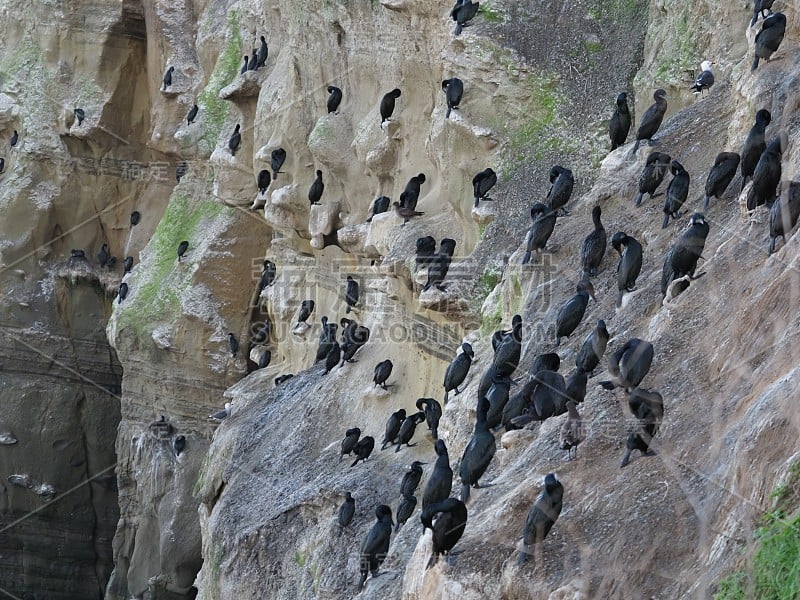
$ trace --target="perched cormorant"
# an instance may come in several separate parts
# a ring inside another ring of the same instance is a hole
[[[693,279],[698,261],[702,254],[706,238],[711,229],[701,213],[694,213],[691,218],[689,227],[684,232],[666,256],[663,268],[661,286],[662,297],[666,297],[666,290],[672,280],[688,275]]]
[[[85,118],[85,113],[83,109],[81,108],[75,108],[74,110],[74,114],[78,122],[78,126],[80,126]]]
[[[188,167],[188,163],[185,161],[179,161],[176,166],[176,182],[180,182],[181,178],[186,174]]]
[[[325,370],[323,374],[328,374],[334,367],[338,365],[341,357],[341,348],[339,344],[334,340],[331,345],[325,358]]]
[[[444,404],[447,404],[449,391],[455,390],[455,395],[462,393],[458,388],[464,381],[470,369],[472,361],[474,358],[474,351],[469,343],[465,342],[460,346],[463,352],[455,357],[448,367],[445,374],[443,384],[445,389]]]
[[[498,330],[493,333],[491,340],[493,352],[496,353],[497,349],[505,338],[506,336],[510,334],[512,330]]]
[[[372,212],[370,216],[367,220],[367,222],[372,222],[373,217],[378,214],[381,214],[387,212],[389,208],[391,203],[391,199],[386,196],[380,196],[373,201],[372,208]],[[435,240],[434,242],[434,248],[435,246]]]
[[[244,54],[243,59],[243,63],[241,68],[240,69],[240,74],[244,74],[248,69],[249,61],[249,56]]]
[[[584,240],[581,251],[581,258],[583,271],[587,277],[597,275],[599,267],[604,257],[607,243],[607,236],[606,231],[601,222],[601,207],[598,205],[592,209],[592,216],[594,229]]]
[[[587,279],[582,279],[576,286],[576,294],[563,304],[557,315],[556,324],[556,345],[559,345],[562,337],[569,337],[575,330],[583,319],[590,297],[595,300],[593,284]]]
[[[493,187],[497,181],[497,175],[491,168],[487,168],[474,176],[472,181],[474,194],[474,207],[478,207],[480,200],[487,201],[494,200],[486,195]]]
[[[353,309],[358,302],[359,298],[359,285],[349,274],[346,279],[347,280],[345,295],[345,300],[347,305],[345,313],[349,313]]]
[[[664,219],[662,223],[662,228],[667,228],[670,217],[676,219],[681,217],[680,209],[687,198],[690,182],[690,178],[689,174],[677,160],[673,160],[670,167],[673,177],[667,189],[663,211],[664,213]]]
[[[598,366],[606,350],[610,336],[604,320],[598,320],[596,327],[585,339],[580,349],[576,355],[575,363],[577,368],[587,373],[592,373]]]
[[[336,330],[338,329],[338,325],[335,323],[328,323],[327,317],[323,316],[321,320],[322,326],[322,330],[320,335],[318,348],[315,358],[317,362],[326,358],[330,349],[335,341]]]
[[[754,15],[750,23],[751,28],[755,24],[759,16],[763,16],[763,12],[767,10],[770,14],[772,13],[771,9],[774,2],[774,0],[755,0],[754,5]]]
[[[523,549],[519,553],[518,564],[523,564],[527,559],[527,548],[531,546],[537,546],[541,549],[541,545],[559,516],[562,509],[563,495],[563,485],[559,482],[554,474],[550,473],[545,477],[544,488],[537,497],[527,516],[523,534]]]
[[[342,91],[338,87],[332,86],[328,86],[327,91],[329,94],[326,105],[328,113],[332,113],[336,112],[341,102],[342,98]]]
[[[647,140],[649,145],[653,144],[653,137],[659,129],[667,110],[666,91],[662,89],[657,89],[653,94],[654,104],[649,107],[642,116],[639,127],[637,131],[635,144],[632,150],[632,154],[637,153],[640,141]]]
[[[370,455],[375,446],[374,438],[370,436],[366,436],[358,440],[352,452],[356,455],[356,460],[351,465],[352,468],[360,461],[365,461]]]
[[[568,412],[568,417],[561,429],[559,438],[560,448],[568,450],[568,460],[572,460],[572,449],[575,448],[575,455],[577,455],[577,447],[585,438],[582,421],[577,409],[575,401],[571,400],[566,403],[566,407]]]
[[[430,568],[436,564],[440,555],[448,555],[462,536],[467,523],[468,515],[465,503],[455,498],[448,498],[443,501],[425,506],[422,512],[421,519],[424,528],[430,528],[432,532],[432,554],[425,568]]]
[[[749,177],[752,177],[756,166],[762,154],[766,148],[765,133],[766,127],[771,123],[771,113],[765,109],[760,109],[755,116],[755,123],[749,132],[742,149],[740,163],[742,179],[741,190],[743,190]]]
[[[141,215],[139,211],[133,211],[131,214],[130,223],[131,227],[133,227],[137,225],[140,221],[141,217]]]
[[[634,291],[636,281],[641,271],[643,260],[643,252],[641,244],[634,238],[622,232],[617,232],[612,239],[612,243],[620,254],[620,258],[617,268],[617,284],[618,290],[616,306],[621,306],[624,293]]]
[[[298,318],[298,323],[305,323],[310,316],[314,312],[315,304],[314,300],[302,300]]]
[[[0,158],[0,174],[2,174],[5,170],[5,159],[1,157]]]
[[[177,457],[182,453],[185,449],[186,445],[186,439],[184,435],[180,435],[175,438],[173,442],[173,447]]]
[[[265,193],[271,182],[270,170],[264,169],[259,172],[257,180],[257,186],[259,190],[259,193],[263,195]]]
[[[197,116],[198,112],[199,112],[199,108],[197,104],[194,104],[192,108],[190,110],[187,115],[187,125],[192,124]]]
[[[285,150],[279,147],[271,152],[271,159],[272,179],[277,179],[277,174],[281,172],[280,169],[283,165],[286,159],[287,154]]]
[[[416,402],[416,407],[420,410],[424,412],[425,418],[429,431],[431,432],[434,439],[438,439],[438,427],[442,414],[442,407],[434,398],[419,398]]]
[[[782,155],[788,144],[788,137],[782,130],[776,138],[772,140],[760,157],[753,174],[751,187],[748,194],[746,202],[748,211],[753,211],[756,207],[766,204],[770,206],[775,201],[777,187],[781,180],[782,172]]]
[[[170,66],[165,73],[163,78],[163,82],[164,90],[172,85],[172,74],[174,71],[174,66]]]
[[[577,404],[583,402],[586,394],[589,374],[585,371],[577,367],[565,382],[565,392],[567,400],[572,400]]]
[[[316,176],[309,189],[308,196],[311,205],[318,205],[324,190],[324,184],[322,178],[322,170],[316,170]]]
[[[626,450],[619,468],[625,467],[628,463],[633,450],[638,450],[645,456],[651,456],[655,454],[650,448],[651,441],[656,434],[663,419],[664,412],[663,397],[657,392],[645,390],[636,388],[630,391],[628,395],[628,405],[631,412],[638,421],[629,433],[626,440]]]
[[[189,242],[184,240],[180,242],[177,251],[177,257],[179,263],[185,254],[189,246]]]
[[[421,190],[421,186],[426,180],[424,173],[419,173],[419,174],[410,178],[404,189],[404,191],[401,196],[401,207],[406,209],[415,210]]]
[[[387,359],[377,364],[374,370],[374,377],[373,379],[375,386],[381,386],[385,391],[388,387],[385,383],[391,375],[393,367],[393,363]]]
[[[401,90],[396,88],[393,90],[385,94],[380,103],[381,129],[385,121],[389,120],[393,113],[395,108],[395,100],[401,96]]]
[[[522,336],[522,318],[519,314],[512,317],[512,331],[510,335],[506,336],[496,350],[492,365],[495,369],[495,375],[501,377],[510,377],[514,372],[519,364],[521,356]]]
[[[13,133],[10,141],[10,145],[12,148],[16,146],[18,142],[19,136],[17,130],[13,130]]]
[[[261,35],[260,40],[261,44],[256,53],[257,58],[256,69],[265,66],[266,61],[268,57],[268,46],[266,41],[265,36]]]
[[[456,23],[454,34],[456,36],[460,35],[462,31],[462,28],[471,25],[470,21],[476,16],[479,8],[479,2],[473,2],[470,0],[457,0],[451,12],[451,17]]]
[[[501,424],[503,411],[509,399],[510,388],[512,383],[510,379],[505,378],[492,382],[485,396],[490,403],[490,407],[487,416],[487,425],[491,428],[496,428]]]
[[[258,369],[265,368],[270,364],[272,355],[270,350],[264,350],[261,355],[258,362]]]
[[[449,118],[452,109],[457,109],[463,94],[463,82],[458,78],[453,77],[442,81],[442,89],[446,95],[447,105],[446,118]]]
[[[654,354],[654,349],[652,343],[636,338],[632,338],[608,357],[608,370],[612,380],[600,382],[602,388],[610,390],[616,387],[622,387],[628,390],[638,387],[650,369]]]
[[[395,452],[399,452],[402,446],[405,445],[411,447],[418,445],[416,443],[412,444],[410,442],[414,435],[417,424],[422,423],[425,419],[425,413],[420,410],[419,412],[409,415],[403,421],[397,436],[397,444]]]
[[[709,89],[713,86],[715,79],[713,71],[711,69],[711,65],[716,63],[713,61],[704,60],[701,64],[701,72],[697,77],[694,84],[690,89],[695,94],[702,94],[703,90]]]
[[[565,404],[567,400],[566,383],[562,375],[552,371],[543,370],[538,372],[523,388],[521,395],[524,401],[524,412],[515,417],[510,413],[514,412],[509,408],[509,417],[513,425],[522,426],[533,421],[542,421],[566,412]]]
[[[536,356],[528,372],[530,381],[540,370],[547,370],[556,372],[559,370],[561,362],[560,357],[557,353],[545,353]]]
[[[229,332],[228,337],[229,346],[231,353],[231,357],[235,357],[238,352],[239,348],[239,344],[234,334]]]
[[[129,287],[127,283],[124,282],[120,284],[118,292],[118,303],[122,304],[121,303],[126,297],[128,293]]]
[[[611,149],[612,151],[623,145],[627,138],[631,124],[631,117],[627,101],[627,96],[626,92],[622,92],[617,96],[616,103],[616,108],[613,113],[609,123],[609,134],[611,142]]]
[[[432,262],[432,257],[434,257],[436,249],[436,240],[431,236],[417,238],[416,243],[415,262],[417,267],[426,265]]]
[[[393,204],[396,213],[399,217],[404,219],[403,225],[408,222],[409,219],[417,216],[421,216],[425,214],[424,212],[410,209],[401,206],[399,202],[394,202]]]
[[[247,68],[252,71],[258,69],[258,59],[257,57],[258,49],[254,48]]]
[[[370,530],[361,546],[360,569],[361,578],[358,587],[359,591],[363,588],[368,574],[371,573],[373,578],[379,575],[378,569],[385,559],[388,552],[393,524],[391,507],[384,505],[379,505],[375,512],[377,521]]]
[[[769,254],[774,252],[777,238],[781,237],[786,240],[785,235],[791,231],[795,226],[800,215],[800,182],[793,181],[788,183],[788,189],[782,192],[770,209],[769,222],[770,239]]]
[[[346,527],[352,522],[355,510],[355,502],[351,492],[346,492],[345,500],[338,510],[337,520],[340,527],[339,536],[341,536],[344,529]]]
[[[271,285],[274,281],[276,276],[276,266],[273,262],[269,260],[265,260],[263,263],[263,267],[262,274],[259,284],[259,294],[267,287]]]
[[[132,256],[128,256],[123,260],[124,273],[127,273],[131,271],[134,261],[133,257]]]
[[[356,362],[353,357],[357,351],[369,341],[370,331],[366,326],[357,325],[349,331],[343,344],[342,345],[342,356],[343,362]]]
[[[547,202],[550,208],[554,211],[561,210],[564,215],[568,214],[565,207],[571,197],[574,185],[574,178],[571,170],[555,164],[550,170],[549,177],[551,183],[551,187],[548,193]]]
[[[556,210],[553,210],[543,203],[537,202],[531,208],[530,214],[533,222],[527,237],[527,246],[526,251],[523,257],[522,264],[529,264],[533,252],[540,253],[544,250],[556,224]]]
[[[449,497],[452,487],[453,472],[449,463],[449,456],[445,442],[441,439],[437,439],[434,445],[437,458],[426,484],[423,495],[422,504],[423,509],[427,506],[441,501]]]
[[[717,155],[713,166],[709,174],[705,185],[704,212],[708,210],[710,198],[713,197],[720,199],[735,175],[740,163],[740,158],[739,154],[731,152],[723,152]]]
[[[461,490],[461,501],[465,503],[470,499],[470,486],[479,489],[479,480],[485,472],[494,456],[496,450],[495,437],[488,428],[487,417],[490,406],[489,401],[484,397],[478,401],[474,431],[472,436],[462,455],[460,466]]]
[[[341,443],[340,462],[343,456],[351,454],[355,448],[360,437],[361,431],[358,427],[346,430],[345,436]]]
[[[777,12],[767,17],[763,22],[761,29],[755,38],[754,47],[754,51],[755,57],[751,71],[755,71],[759,63],[762,58],[769,63],[774,52],[776,52],[784,38],[787,20],[783,13]]]
[[[635,203],[638,207],[641,204],[644,194],[647,193],[651,199],[657,196],[655,192],[663,180],[670,167],[671,161],[671,156],[665,153],[657,152],[651,152],[647,157],[645,166],[639,180],[638,187],[638,193],[635,199]]]
[[[237,123],[235,127],[234,131],[229,140],[228,146],[232,155],[235,156],[236,151],[238,150],[241,144],[240,124]]]
[[[417,504],[417,500],[415,496],[411,495],[409,496],[402,496],[396,512],[397,518],[397,523],[395,527],[395,533],[399,531],[400,527],[412,516]]]
[[[401,483],[400,492],[402,497],[412,497],[420,483],[423,472],[422,466],[427,464],[419,461],[415,461],[410,465],[410,469],[405,474]]]
[[[456,245],[456,241],[449,238],[445,238],[440,241],[440,245],[438,253],[431,259],[428,269],[426,283],[422,291],[428,291],[432,286],[442,291],[444,281],[449,271]]]
[[[108,251],[108,244],[104,243],[101,248],[97,256],[99,263],[101,267],[105,267],[108,262],[110,255]]]
[[[406,413],[405,409],[400,409],[390,415],[386,423],[384,436],[380,449],[383,450],[390,445],[393,445],[396,441],[402,425],[406,418]]]
[[[288,373],[290,374],[285,374],[275,378],[274,382],[276,386],[277,386],[283,383],[293,377],[294,377],[294,374]]]

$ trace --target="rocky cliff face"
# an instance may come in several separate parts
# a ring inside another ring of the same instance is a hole
[[[0,124],[4,140],[18,129],[21,143],[7,153],[2,185],[2,393],[4,445],[0,449],[3,519],[0,589],[50,598],[338,598],[356,595],[360,545],[381,502],[397,508],[399,482],[412,459],[433,463],[432,437],[420,425],[414,447],[379,452],[355,467],[337,459],[343,432],[356,425],[380,443],[387,415],[425,396],[440,398],[443,373],[464,338],[477,354],[464,392],[448,402],[439,431],[455,469],[474,425],[477,383],[492,359],[489,335],[519,313],[524,318],[523,376],[538,353],[554,351],[554,316],[580,276],[579,248],[598,203],[609,235],[622,229],[644,243],[645,263],[636,291],[616,310],[615,259],[610,250],[595,281],[597,300],[576,332],[558,347],[565,376],[585,335],[601,317],[612,331],[609,353],[634,336],[653,341],[657,354],[645,385],[663,394],[667,419],[657,437],[659,454],[618,469],[625,438],[624,398],[591,384],[581,412],[590,429],[576,461],[564,464],[556,444],[563,417],[497,436],[498,451],[483,480],[495,485],[473,492],[459,556],[426,570],[431,543],[415,516],[393,537],[383,576],[369,581],[362,595],[375,598],[707,597],[751,540],[751,529],[797,453],[790,402],[797,390],[794,238],[767,259],[766,225],[741,216],[737,178],[722,201],[712,200],[702,278],[666,307],[659,302],[662,258],[684,226],[685,218],[662,230],[660,197],[634,209],[631,202],[647,151],[607,153],[606,121],[618,91],[628,88],[641,115],[656,87],[668,88],[670,109],[660,135],[662,147],[691,172],[689,211],[701,207],[704,179],[718,151],[738,151],[759,107],[774,114],[767,136],[796,133],[792,60],[797,30],[791,11],[781,60],[749,73],[753,53],[745,35],[750,7],[658,1],[587,0],[561,8],[534,2],[486,2],[474,25],[453,37],[448,3],[415,0],[301,2],[63,4],[4,14]],[[556,252],[529,266],[521,265],[530,204],[545,197],[552,164],[568,165],[576,175],[576,190],[549,243]],[[361,301],[351,316],[370,329],[370,340],[352,362],[327,374],[314,360],[322,315],[336,323],[344,315],[345,276],[361,282]],[[566,488],[564,510],[546,543],[543,565],[516,567],[516,551],[526,514],[547,472],[557,471]],[[415,240],[424,235],[457,240],[456,258],[445,290],[421,291],[426,271],[413,269]],[[425,173],[418,208],[426,214],[405,224],[392,211],[366,221],[374,197],[398,198],[410,176]],[[707,98],[698,101],[686,91],[702,58],[716,59],[717,83]],[[490,201],[473,210],[471,178],[489,165],[501,174]],[[278,146],[287,150],[287,161],[264,195],[255,180]],[[441,80],[455,75],[465,81],[464,99],[448,120]],[[239,75],[242,55],[251,55],[262,34],[270,44],[266,67]],[[354,523],[340,535],[334,514],[347,490],[357,499]],[[100,267],[95,256],[103,242],[117,258],[134,257],[132,273]],[[393,118],[382,129],[377,106],[383,93],[402,89]],[[373,367],[387,357],[395,364],[388,392],[372,386]],[[321,205],[308,208],[307,191],[318,168],[326,181]],[[276,282],[258,294],[263,260],[277,264]],[[326,114],[327,85],[341,87],[344,100],[336,113]],[[234,414],[217,427],[205,417],[231,400]],[[308,327],[295,326],[301,301],[316,301]],[[792,180],[796,155],[792,145],[784,154],[783,179]],[[233,155],[227,141],[238,123],[242,145]],[[232,331],[242,347],[233,357],[226,338]],[[264,349],[272,352],[269,367],[255,369]],[[122,279],[130,289],[124,301],[113,297]],[[161,85],[167,65],[175,66],[171,87]],[[71,109],[80,105],[88,117],[79,126]],[[274,378],[288,372],[296,376],[276,388]],[[193,124],[185,116],[195,102],[200,109]]]

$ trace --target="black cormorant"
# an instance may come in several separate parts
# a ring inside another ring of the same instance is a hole
[[[755,123],[748,133],[741,152],[741,159],[740,163],[742,179],[741,190],[745,187],[748,178],[752,177],[756,166],[762,154],[766,148],[765,132],[766,128],[771,122],[771,113],[765,109],[760,109],[755,116]]]
[[[657,89],[653,94],[654,104],[649,107],[642,116],[639,127],[637,131],[635,144],[632,150],[632,154],[636,153],[641,141],[647,140],[649,145],[653,145],[653,137],[657,132],[662,122],[667,109],[667,104],[666,99],[667,95],[665,89]]]
[[[342,98],[342,91],[338,87],[332,86],[328,86],[327,89],[329,96],[326,104],[328,113],[332,113],[336,112],[341,102]]]
[[[470,487],[480,488],[479,480],[485,472],[494,456],[496,449],[495,438],[489,429],[487,421],[487,416],[490,406],[489,401],[484,397],[477,402],[476,421],[473,434],[463,453],[460,464],[461,490],[461,501],[465,503],[470,499]]]
[[[444,386],[445,390],[444,403],[447,404],[449,391],[455,390],[455,396],[460,393],[458,386],[462,384],[466,377],[470,369],[472,361],[474,358],[474,351],[469,343],[464,342],[461,346],[462,353],[456,356],[447,368],[444,378]]]
[[[558,518],[562,509],[563,495],[563,485],[559,482],[554,474],[550,473],[545,477],[544,488],[537,497],[527,516],[523,534],[523,550],[519,553],[518,564],[523,564],[527,559],[527,549],[531,546],[541,546],[548,533]]]
[[[463,92],[463,82],[458,78],[451,78],[442,81],[442,89],[446,95],[447,107],[446,118],[449,118],[452,109],[457,109],[462,98]]]
[[[581,257],[583,272],[588,276],[593,276],[597,275],[599,267],[604,257],[607,243],[607,236],[606,231],[601,222],[601,207],[598,205],[592,209],[592,216],[594,229],[584,240],[581,251]]]
[[[322,178],[322,170],[316,170],[316,176],[309,189],[308,196],[311,205],[318,205],[322,196],[324,189],[324,184]]]
[[[689,174],[677,160],[673,160],[670,167],[673,177],[667,189],[663,211],[664,217],[662,224],[662,228],[667,228],[670,217],[676,219],[681,217],[680,209],[687,198],[690,182],[690,178]]]
[[[390,92],[386,93],[383,97],[380,103],[381,129],[385,121],[389,120],[393,113],[394,112],[396,99],[401,96],[401,90],[396,88]]]
[[[559,345],[562,337],[569,337],[575,330],[582,320],[589,302],[589,298],[595,299],[593,286],[588,279],[582,279],[576,286],[576,294],[563,304],[557,315],[556,322],[556,345]]]
[[[717,155],[713,166],[709,174],[705,185],[704,212],[708,210],[710,198],[713,197],[720,199],[735,175],[740,163],[740,158],[739,154],[731,152],[722,152]]]
[[[616,103],[616,108],[613,113],[609,123],[609,135],[611,142],[611,149],[612,151],[623,145],[627,138],[631,124],[631,117],[627,101],[627,96],[626,92],[622,92],[617,96]]]

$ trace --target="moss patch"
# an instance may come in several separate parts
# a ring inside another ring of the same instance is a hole
[[[752,563],[746,570],[735,572],[720,582],[717,587],[716,600],[746,600],[750,598],[800,598],[800,512],[797,508],[800,504],[800,463],[794,463],[790,468],[785,482],[774,489],[772,496],[774,503],[774,510],[763,517],[762,524],[755,532],[758,548],[753,556]]]
[[[198,104],[203,116],[204,133],[202,139],[208,146],[209,154],[217,144],[222,128],[228,115],[229,103],[219,98],[219,93],[222,88],[230,83],[237,76],[242,55],[243,43],[239,29],[239,17],[237,11],[233,10],[228,13],[225,47],[219,57],[206,86],[198,97]]]
[[[478,14],[482,15],[485,21],[489,23],[498,23],[503,21],[502,15],[488,2],[482,2],[478,10]]]
[[[137,293],[128,301],[123,304],[119,319],[120,328],[130,327],[140,340],[153,329],[154,322],[170,320],[178,315],[180,310],[180,296],[191,282],[192,274],[192,250],[202,238],[204,230],[203,223],[214,219],[225,212],[233,210],[218,202],[207,200],[190,200],[180,194],[175,194],[170,200],[165,213],[147,247],[146,270],[141,271]],[[189,252],[179,265],[177,259],[177,246],[184,240],[189,241]]]

